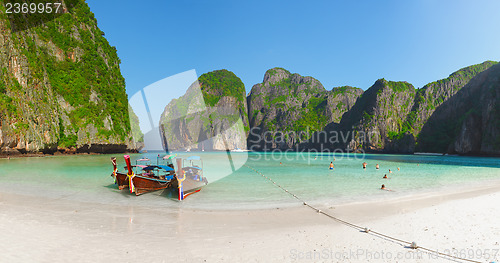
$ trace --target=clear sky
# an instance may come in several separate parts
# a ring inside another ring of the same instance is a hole
[[[192,69],[196,70],[198,75],[217,69],[228,69],[242,79],[248,93],[254,84],[262,82],[265,71],[273,67],[283,67],[294,73],[316,77],[328,90],[333,87],[347,85],[367,89],[379,78],[390,80],[405,80],[417,87],[442,78],[463,67],[489,60],[500,61],[500,1],[477,0],[473,1],[454,0],[390,1],[229,1],[176,1],[86,0],[111,45],[116,46],[122,62],[121,69],[126,81],[129,96],[148,85],[163,78]]]

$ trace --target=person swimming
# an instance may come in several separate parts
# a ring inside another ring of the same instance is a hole
[[[280,165],[282,165],[282,162],[280,162]]]
[[[386,188],[386,187],[383,183],[380,189],[383,190],[394,192],[393,190]]]
[[[334,169],[333,161],[332,163],[331,161],[329,169],[332,169],[330,170]]]
[[[364,162],[363,162],[362,166],[363,164],[363,169],[366,169],[367,164],[368,163]]]
[[[397,170],[400,171],[400,167],[397,167]]]
[[[376,164],[376,169],[379,169],[379,164]]]
[[[383,178],[384,179],[388,179],[387,174],[385,174]]]
[[[391,169],[389,169],[389,173],[392,173]]]

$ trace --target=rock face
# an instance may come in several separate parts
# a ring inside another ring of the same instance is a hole
[[[461,69],[451,74],[448,78],[433,82],[426,85],[417,91],[411,113],[408,116],[403,127],[417,138],[423,126],[438,107],[452,97],[468,83],[473,78],[478,74],[496,64],[496,62],[490,61],[486,61],[486,62]]]
[[[312,133],[322,129],[329,123],[338,122],[343,114],[353,106],[356,100],[362,93],[361,89],[346,87],[335,88],[328,92],[319,81],[311,77],[304,77],[281,68],[273,68],[266,72],[262,83],[254,85],[247,99],[248,103],[248,113],[251,129],[248,141],[248,147],[253,150],[288,149],[294,149],[300,147],[302,141],[310,138]]]
[[[230,150],[238,148],[247,149],[246,140],[249,129],[247,113],[246,94],[244,85],[235,74],[227,70],[217,70],[201,75],[198,79],[198,83],[192,84],[183,96],[170,102],[163,112],[160,124],[160,132],[162,136],[165,149],[172,150],[192,149],[199,150]]]
[[[381,79],[376,81],[374,85],[364,92],[352,108],[344,114],[338,125],[329,125],[326,130],[327,134],[335,134],[339,136],[337,140],[327,142],[323,141],[317,141],[314,147],[319,148],[318,143],[324,148],[330,149],[337,148],[349,148],[353,150],[365,149],[373,151],[378,151],[389,147],[393,148],[398,146],[392,144],[390,138],[401,131],[403,123],[410,111],[415,93],[415,89],[412,85],[405,82],[394,82]]]
[[[469,154],[477,154],[500,155],[500,64],[496,64],[473,78],[461,89],[452,97],[437,108],[434,113],[424,125],[420,135],[418,149],[446,153]]]
[[[481,64],[470,66],[453,73],[448,78],[428,84],[420,89],[415,89],[412,85],[405,82],[394,82],[380,79],[360,97],[352,108],[344,114],[339,124],[329,124],[322,132],[328,140],[311,140],[304,144],[305,148],[319,150],[349,149],[355,151],[361,151],[395,153],[412,153],[416,150],[428,152],[479,153],[491,153],[491,149],[487,151],[477,145],[481,143],[482,132],[471,128],[476,126],[480,123],[479,114],[470,114],[464,117],[461,109],[466,108],[472,103],[471,99],[466,99],[462,93],[469,94],[471,88],[463,88],[476,84],[481,72],[488,71],[496,62],[488,61]],[[490,95],[482,98],[483,101],[490,99],[487,104],[489,108],[483,110],[483,115],[494,112],[496,105],[494,101],[495,96]],[[446,114],[436,110],[449,104],[446,108]],[[497,134],[494,128],[489,127],[491,137]],[[493,83],[495,79],[489,79],[489,83]],[[454,101],[459,101],[466,104],[459,104]],[[454,146],[450,144],[456,139]],[[476,107],[476,112],[482,112]],[[474,98],[479,101],[479,97]],[[488,115],[490,121],[492,117]],[[461,129],[461,133],[456,132]]]
[[[136,149],[131,139],[124,80],[119,69],[120,62],[115,48],[110,46],[97,26],[97,22],[84,1],[71,1],[72,7],[64,6],[65,13],[52,20],[48,20],[43,23],[34,20],[29,16],[7,17],[3,9],[0,15],[0,65],[2,70],[0,76],[0,153],[17,153],[36,152],[53,153],[57,151],[66,152],[119,152]]]
[[[227,149],[240,148],[261,151],[281,150],[306,151],[333,151],[337,149],[357,151],[392,153],[412,153],[416,151],[467,154],[500,154],[500,67],[496,62],[489,61],[458,70],[445,79],[430,83],[418,90],[406,82],[397,82],[379,79],[366,91],[351,87],[340,87],[327,91],[318,80],[291,73],[283,68],[273,68],[266,72],[262,83],[255,84],[245,101],[243,83],[229,71],[215,71],[200,76],[201,92],[195,92],[195,85],[182,97],[168,105],[165,110],[164,139],[171,149],[193,148],[200,149]],[[241,124],[234,126],[241,117]],[[249,136],[245,145],[245,135]],[[203,140],[209,144],[200,144]],[[170,136],[166,131],[171,129]],[[203,101],[207,104],[206,110]]]

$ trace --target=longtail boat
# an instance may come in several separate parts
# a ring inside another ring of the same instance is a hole
[[[130,192],[139,195],[147,192],[160,190],[168,188],[172,186],[172,181],[175,180],[175,176],[170,174],[175,170],[173,168],[163,165],[142,165],[136,164],[136,170],[141,169],[141,171],[136,173],[133,172],[132,167],[130,163],[130,156],[126,155],[125,159],[127,166]],[[137,161],[149,161],[149,159],[141,159]]]
[[[169,155],[157,158],[157,165],[151,165],[150,160],[145,157],[136,161],[136,165],[132,166],[129,154],[124,156],[126,164],[126,173],[121,173],[117,171],[116,157],[111,158],[114,170],[111,175],[114,179],[120,190],[128,187],[131,193],[138,195],[148,192],[167,189],[177,190],[178,196],[178,200],[182,200],[186,197],[201,190],[201,188],[207,184],[207,180],[203,175],[203,163],[200,157],[196,156],[189,157],[184,160],[173,155]],[[178,168],[176,173],[172,160],[175,159]],[[188,161],[187,165],[184,161]]]
[[[203,176],[203,162],[199,156],[192,156],[185,159],[179,158],[176,159],[177,165],[179,168],[177,172],[177,184],[173,186],[178,188],[178,199],[182,200],[189,195],[200,191],[202,187],[208,184],[207,178]],[[187,166],[184,161],[188,162]]]

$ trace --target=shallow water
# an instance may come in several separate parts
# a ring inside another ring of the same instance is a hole
[[[0,159],[0,192],[42,197],[50,199],[60,199],[109,204],[163,207],[181,207],[215,209],[237,209],[299,206],[299,202],[275,186],[268,180],[243,165],[245,164],[258,170],[304,200],[323,205],[332,205],[353,202],[400,197],[417,193],[431,193],[455,187],[473,186],[500,179],[500,158],[445,156],[356,154],[342,155],[329,155],[298,153],[219,153],[179,153],[180,158],[198,154],[203,160],[204,172],[210,183],[199,193],[190,196],[182,202],[178,202],[169,194],[161,191],[145,194],[137,197],[126,190],[119,191],[110,176],[112,169],[110,157],[117,156],[119,168],[124,166],[122,155],[94,155],[58,156],[4,159]],[[133,161],[146,156],[156,163],[156,153],[130,155]],[[395,192],[382,191],[379,189],[383,183]],[[327,169],[332,160],[335,166],[334,170]],[[362,169],[362,162],[368,162],[367,169]],[[382,179],[385,173],[390,179]],[[379,164],[380,169],[375,169],[375,164]]]

